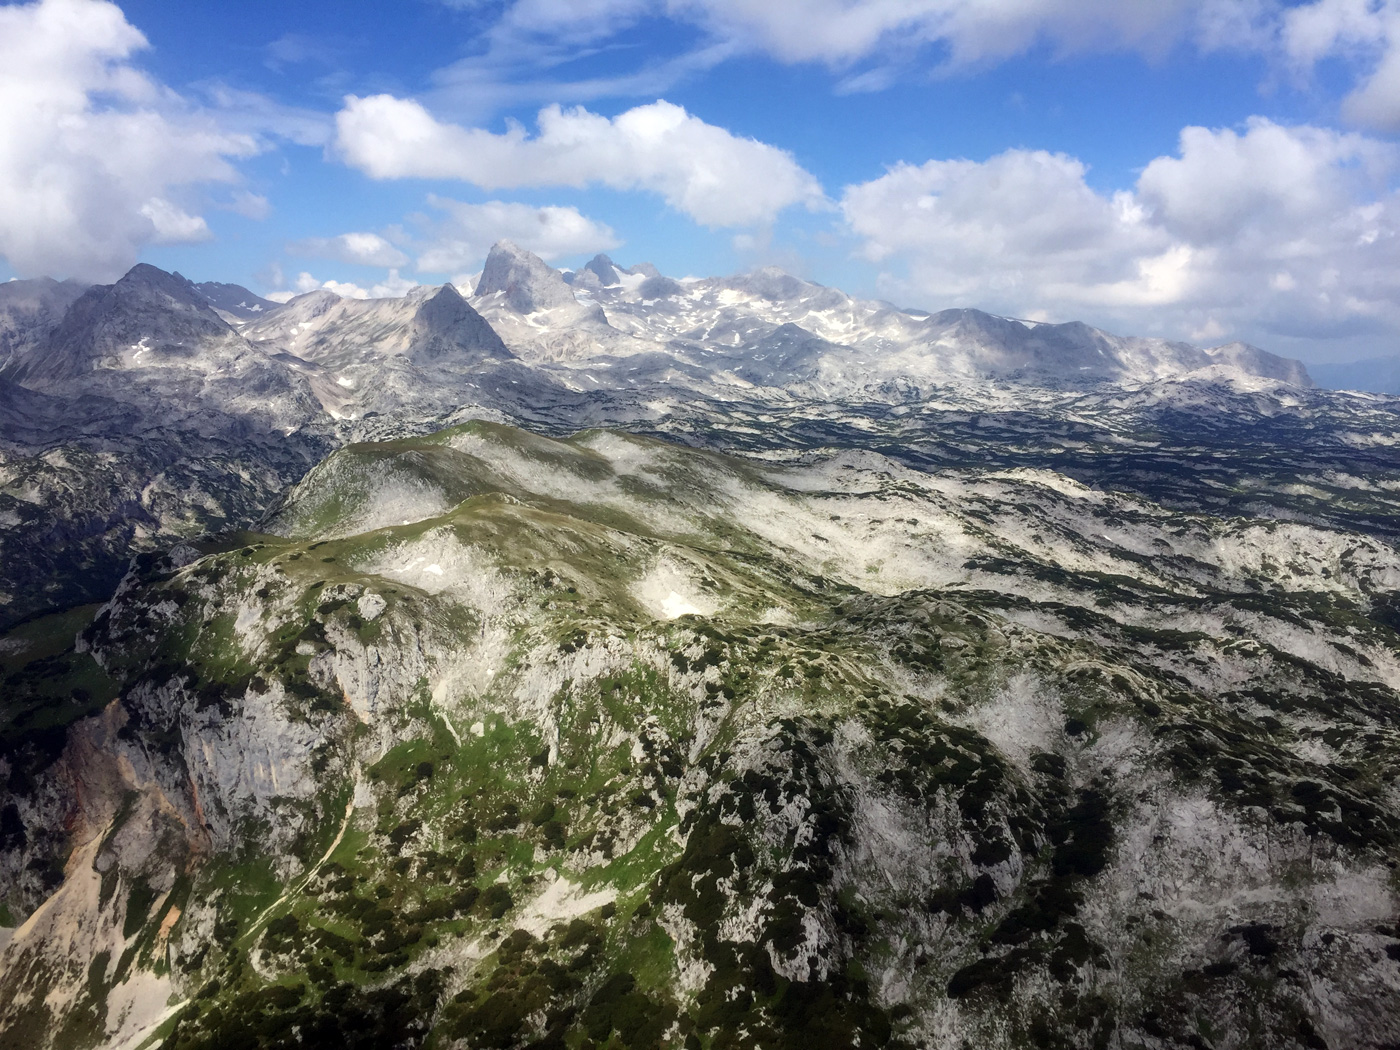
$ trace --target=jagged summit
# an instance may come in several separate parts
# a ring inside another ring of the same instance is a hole
[[[461,295],[451,283],[444,285],[418,306],[412,319],[409,352],[416,357],[439,358],[446,356],[481,358],[513,356],[491,326]]]
[[[115,284],[91,287],[75,301],[43,347],[30,354],[16,369],[15,378],[24,383],[42,383],[74,378],[99,367],[118,367],[194,358],[204,346],[233,337],[235,333],[192,282],[180,275],[143,263],[135,266]]]
[[[1271,380],[1305,388],[1313,385],[1302,362],[1284,359],[1239,342],[1206,350],[1180,341],[1118,336],[1077,321],[1054,324],[1013,319],[961,307],[933,314],[922,323],[930,343],[968,368],[1060,386],[1071,386],[1087,382],[1136,383],[1192,375],[1202,379],[1207,371]]]
[[[293,298],[280,311],[248,324],[242,331],[259,345],[265,345],[330,368],[342,369],[404,354],[425,358],[452,358],[459,362],[511,355],[499,336],[452,284],[418,287],[405,296],[379,299],[347,299],[323,288]]]
[[[620,284],[619,268],[607,255],[599,253],[583,267],[585,271],[593,273],[604,288]]]
[[[845,292],[794,276],[775,266],[766,266],[749,272],[715,280],[719,287],[775,304],[799,304],[809,310],[838,309],[853,301]]]
[[[217,346],[232,352],[247,348],[240,335],[293,370],[320,369],[318,395],[325,409],[338,415],[382,388],[357,370],[393,356],[457,369],[436,380],[395,373],[395,404],[428,396],[444,405],[477,389],[462,370],[489,361],[519,360],[535,371],[532,380],[627,397],[647,386],[660,395],[716,393],[737,378],[770,396],[918,400],[937,388],[991,382],[1050,389],[1082,389],[1180,381],[1311,386],[1304,366],[1240,343],[1209,349],[1161,339],[1116,336],[1080,322],[1053,324],[1010,319],[966,307],[924,314],[853,296],[770,267],[726,278],[672,280],[646,264],[623,269],[602,253],[568,278],[530,252],[505,240],[492,247],[470,302],[453,286],[419,286],[404,296],[374,300],[347,299],[323,288],[243,319],[216,304],[232,296],[252,310],[238,285],[193,284],[181,276],[142,263],[113,285],[88,289],[55,321],[70,290],[39,284],[30,291],[48,303],[46,318],[12,321],[11,347],[0,371],[22,385],[43,387],[100,369],[182,364],[213,371]],[[5,301],[0,298],[0,349],[4,349]]]
[[[489,252],[475,294],[478,299],[501,292],[506,303],[517,312],[526,314],[576,303],[574,295],[560,273],[534,254],[503,240],[495,244]]]
[[[644,262],[628,267],[621,266],[605,254],[597,254],[577,272],[564,271],[563,278],[574,290],[589,295],[600,293],[604,295],[638,293],[644,299],[658,299],[673,294],[673,287],[678,288],[677,283],[666,277],[651,263]]]

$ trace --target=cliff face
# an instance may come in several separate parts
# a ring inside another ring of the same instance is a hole
[[[19,718],[8,724],[2,891],[17,927],[0,956],[0,1031],[31,1046],[387,1045],[1014,1046],[1382,1046],[1400,1039],[1396,695],[1400,656],[1392,609],[1400,568],[1393,546],[1340,528],[1216,518],[1087,488],[1049,470],[912,469],[871,453],[827,453],[782,467],[599,430],[563,442],[477,422],[422,438],[343,448],[310,473],[258,533],[142,559],[107,605],[11,639],[8,682],[35,700],[88,683],[58,735]]]

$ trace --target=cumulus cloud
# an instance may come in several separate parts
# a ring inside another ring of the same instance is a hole
[[[1286,54],[1301,67],[1310,69],[1323,59],[1338,56],[1356,63],[1362,71],[1356,88],[1343,100],[1342,114],[1355,123],[1387,131],[1400,131],[1400,0],[1319,0],[1288,9],[1283,16],[1281,36]]]
[[[271,205],[266,197],[243,190],[235,190],[226,203],[220,206],[227,210],[256,221],[261,221],[267,218],[271,211]]]
[[[659,194],[674,208],[707,227],[748,226],[771,222],[781,210],[798,203],[817,208],[824,199],[818,182],[785,151],[711,125],[666,101],[639,106],[610,119],[579,108],[545,107],[538,115],[538,133],[533,137],[516,124],[502,134],[440,122],[419,102],[387,95],[348,97],[337,117],[336,149],[346,162],[376,179],[415,177],[461,179],[488,190],[523,187],[601,185],[620,190],[645,190]]]
[[[195,109],[136,68],[130,57],[148,45],[115,4],[100,0],[40,0],[34,3],[0,6],[0,253],[21,275],[48,274],[110,279],[132,265],[144,243],[204,240],[211,236],[206,222],[190,209],[194,189],[208,183],[236,183],[239,176],[230,161],[255,154],[261,147],[253,134],[225,130],[208,114]]]
[[[1137,330],[1212,337],[1218,335],[1345,336],[1400,327],[1400,197],[1388,187],[1400,159],[1393,145],[1362,136],[1312,127],[1284,127],[1256,117],[1241,131],[1192,127],[1182,131],[1178,154],[1151,161],[1131,189],[1105,195],[1087,185],[1084,165],[1070,156],[1015,149],[981,162],[958,160],[899,166],[870,182],[846,188],[842,210],[866,257],[885,265],[888,293],[930,306],[977,305],[1017,316],[1091,317]]]
[[[203,217],[190,214],[169,201],[156,197],[146,201],[139,209],[140,214],[150,221],[154,231],[153,242],[165,244],[194,243],[212,239],[212,233]]]
[[[401,267],[408,263],[410,257],[379,234],[365,232],[351,232],[328,238],[309,238],[290,245],[289,249],[293,254],[324,258],[351,264],[386,267]]]
[[[621,243],[610,228],[581,214],[574,207],[546,206],[539,207],[517,202],[492,201],[481,204],[469,204],[433,195],[428,201],[444,213],[443,219],[431,228],[428,243],[418,258],[417,267],[421,272],[454,273],[480,266],[492,244],[502,239],[509,240],[547,260],[566,256],[611,250]]]
[[[1053,286],[1092,288],[1115,279],[1136,259],[1164,249],[1168,242],[1148,225],[1129,194],[1106,199],[1084,183],[1085,166],[1073,157],[1041,151],[1011,150],[982,163],[963,160],[931,161],[921,166],[898,165],[881,178],[846,189],[841,207],[852,230],[863,239],[863,253],[874,262],[897,256],[909,258],[918,275],[918,283],[960,302],[992,295],[1002,305]]]
[[[292,283],[292,288],[268,293],[263,297],[283,304],[296,296],[323,289],[330,291],[344,298],[366,299],[389,298],[400,298],[418,286],[419,282],[400,276],[398,268],[390,268],[385,279],[367,288],[351,282],[342,282],[331,279],[321,280],[303,270]]]

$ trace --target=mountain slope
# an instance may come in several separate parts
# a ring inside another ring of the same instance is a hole
[[[237,337],[187,279],[140,263],[114,285],[92,287],[74,302],[40,354],[27,359],[13,374],[18,381],[30,385],[50,385],[86,376],[97,368],[127,368],[164,361],[192,362],[203,352],[216,354]]]
[[[451,285],[372,302],[317,292],[235,325],[184,278],[142,268],[52,314],[63,293],[43,284],[15,327],[25,366],[0,386],[0,1044],[64,1049],[354,1047],[1103,1047],[1370,1048],[1399,1044],[1400,738],[1400,435],[1394,398],[1313,390],[1302,367],[1240,344],[1208,349],[957,310],[930,315],[857,300],[777,271],[685,282],[601,257],[569,279],[515,247],[500,245],[469,300]]]
[[[84,292],[84,286],[73,281],[57,282],[47,277],[33,280],[15,280],[0,284],[0,376],[11,374],[25,356],[44,342],[61,321],[65,312]]]
[[[304,1042],[392,1045],[755,1045],[1099,1045],[1384,1046],[1398,1038],[1395,772],[1400,640],[1386,604],[1400,588],[1400,556],[1391,545],[1333,529],[1209,518],[1090,490],[1048,471],[912,470],[859,450],[774,466],[600,430],[560,441],[479,422],[426,437],[344,448],[307,475],[258,535],[145,563],[50,674],[76,674],[94,658],[121,700],[71,727],[61,754],[11,723],[13,766],[28,782],[8,823],[6,904],[29,915],[0,961],[0,1024],[35,1045],[78,1046],[152,1033],[169,1048]],[[73,831],[67,877],[42,906],[38,875],[64,855],[58,813]],[[95,964],[65,971],[70,950]],[[41,695],[45,677],[17,679]]]
[[[253,319],[279,308],[281,304],[258,296],[243,286],[209,281],[193,285],[224,318],[242,321]]]
[[[0,381],[0,623],[8,624],[36,613],[108,597],[134,552],[255,520],[276,495],[326,451],[325,437],[310,426],[321,412],[306,378],[245,342],[186,279],[141,264],[114,285],[91,287],[72,300],[61,318],[17,350]],[[42,291],[54,305],[62,303],[72,287],[55,285]]]

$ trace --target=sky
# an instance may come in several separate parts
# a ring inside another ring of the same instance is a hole
[[[171,0],[38,0],[0,5],[0,280],[41,276],[111,282],[137,261],[279,297],[324,286],[349,296],[385,296],[474,274],[494,241],[506,238],[565,268],[605,251],[624,266],[648,260],[671,276],[712,276],[772,265],[823,284],[919,310],[969,306],[1032,320],[1082,320],[1112,331],[1215,345],[1239,339],[1317,364],[1400,354],[1400,0],[434,0],[175,3]]]

